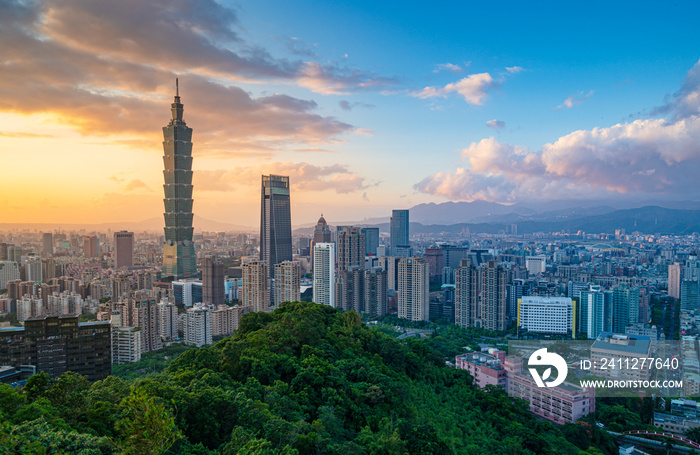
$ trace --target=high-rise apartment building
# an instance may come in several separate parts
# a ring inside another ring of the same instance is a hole
[[[298,261],[283,261],[275,266],[274,277],[274,306],[278,308],[280,304],[286,302],[293,302],[300,301],[300,289],[301,267]]]
[[[263,175],[261,185],[261,212],[260,235],[260,260],[265,262],[268,266],[268,272],[271,278],[275,265],[284,261],[289,261],[293,260],[292,247],[290,197],[290,184],[288,176],[268,175]]]
[[[683,279],[683,270],[685,269],[677,262],[668,266],[668,296],[678,299],[680,299],[680,290],[681,282]]]
[[[374,317],[384,316],[387,312],[387,296],[388,292],[387,285],[387,273],[380,267],[375,267],[364,270],[364,307],[362,311]]]
[[[421,257],[401,258],[398,267],[398,318],[407,319],[413,321],[425,321],[429,320],[429,264]]]
[[[336,307],[348,311],[354,310],[359,313],[364,312],[364,300],[365,296],[364,289],[364,270],[358,266],[354,265],[347,268],[338,270],[336,278]]]
[[[314,247],[313,255],[314,259],[313,282],[313,301],[316,303],[325,304],[334,307],[336,306],[335,301],[335,244],[331,243],[316,243]]]
[[[111,328],[111,359],[112,365],[118,365],[140,361],[142,352],[141,341],[141,335],[140,330],[136,327],[122,327],[119,322],[119,318],[113,318]]]
[[[351,267],[357,267],[364,268],[365,260],[365,236],[361,233],[361,228],[357,227],[346,226],[341,228],[338,233],[337,250],[338,271],[347,270]]]
[[[114,233],[114,256],[115,268],[129,267],[133,267],[134,263],[134,233],[126,231],[119,231]]]
[[[202,268],[202,282],[203,286],[202,291],[203,292],[202,301],[206,304],[211,304],[217,306],[225,303],[225,279],[224,264],[216,258],[207,258],[203,261]]]
[[[18,280],[20,279],[20,271],[17,262],[11,261],[0,261],[0,289],[7,289],[7,284],[9,281]]]
[[[314,245],[321,243],[330,243],[332,240],[332,233],[323,215],[321,215],[315,227],[312,241],[311,246],[311,265],[313,269],[313,256]]]
[[[242,265],[242,287],[239,292],[239,296],[244,306],[250,307],[252,311],[258,312],[263,311],[270,311],[270,297],[268,263],[261,261],[252,261]]]
[[[700,288],[698,280],[692,280],[684,279],[681,283],[680,301],[682,310],[691,311],[698,311],[700,308]]]
[[[502,331],[507,329],[507,308],[506,281],[507,275],[506,270],[499,266],[497,261],[491,260],[482,266],[481,271],[481,313],[482,327],[489,330]]]
[[[172,118],[167,126],[163,127],[164,169],[164,199],[165,241],[163,255],[162,276],[177,279],[193,277],[197,275],[193,237],[192,160],[192,129],[188,127],[183,119],[183,105],[180,101],[178,89],[171,107]]]
[[[246,307],[238,305],[233,306],[221,305],[211,312],[212,322],[212,336],[228,336],[232,335],[234,331],[238,330],[242,316],[250,311],[250,307]]]
[[[157,304],[157,310],[159,322],[158,327],[161,339],[164,341],[171,341],[178,338],[177,322],[178,312],[176,305],[165,300],[164,300]]]
[[[25,280],[34,282],[38,283],[42,282],[42,264],[40,259],[36,257],[30,258],[32,259],[27,259],[24,265],[25,275]]]
[[[612,324],[613,332],[624,335],[626,326],[630,324],[639,322],[639,288],[635,287],[618,286],[613,288],[613,301],[612,305],[613,313]]]
[[[402,256],[398,253],[403,253],[410,249],[409,234],[409,210],[392,210],[392,215],[390,221],[390,256]]]
[[[477,268],[468,259],[464,259],[460,263],[460,267],[454,273],[455,295],[455,324],[461,327],[474,327],[480,316],[478,312],[478,298],[479,276]]]
[[[578,312],[580,316],[577,318],[579,322],[579,332],[586,333],[589,339],[594,339],[604,332],[612,331],[613,315],[613,293],[610,291],[603,291],[598,287],[591,286],[590,290],[581,292]]]
[[[198,304],[187,310],[184,330],[185,344],[200,347],[208,344],[212,344],[212,321],[210,309],[202,304]]]
[[[52,256],[54,252],[53,250],[54,246],[53,241],[53,234],[49,232],[50,233],[42,233],[42,256],[47,257]]]

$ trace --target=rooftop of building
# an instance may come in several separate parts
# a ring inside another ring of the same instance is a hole
[[[602,332],[590,348],[595,349],[618,352],[628,354],[638,354],[643,355],[648,353],[651,342],[651,338],[647,336],[635,335],[627,335],[615,334],[611,332]]]

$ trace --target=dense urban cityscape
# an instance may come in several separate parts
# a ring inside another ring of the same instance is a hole
[[[651,10],[646,4],[553,9],[513,2],[502,4],[391,5],[372,2],[259,2],[222,0],[119,2],[9,0],[0,4],[0,142],[3,146],[0,186],[0,454],[366,455],[491,454],[650,455],[700,453],[700,63],[697,59],[697,5],[686,1]]]

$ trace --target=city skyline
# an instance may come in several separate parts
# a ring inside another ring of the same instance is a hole
[[[3,55],[0,140],[9,172],[0,184],[3,223],[99,223],[150,219],[162,212],[162,168],[159,132],[176,75],[188,104],[187,122],[195,129],[194,209],[202,218],[255,227],[259,212],[257,193],[260,175],[289,175],[293,197],[292,225],[311,224],[321,212],[330,220],[353,220],[388,216],[391,210],[428,202],[483,200],[510,203],[553,199],[672,200],[696,199],[700,161],[700,53],[695,45],[700,33],[693,22],[699,5],[684,1],[658,12],[651,3],[636,4],[633,11],[620,4],[580,11],[507,3],[508,13],[498,15],[491,5],[454,6],[448,16],[445,11],[358,2],[351,5],[325,5],[307,1],[294,6],[267,2],[212,2],[187,3],[129,2],[111,5],[73,0],[61,4],[9,2],[0,7],[0,42],[13,51]]]

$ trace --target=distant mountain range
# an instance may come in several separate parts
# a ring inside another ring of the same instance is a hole
[[[420,204],[410,208],[411,233],[440,233],[457,234],[468,228],[470,232],[497,233],[505,230],[508,225],[517,224],[519,233],[568,231],[574,233],[579,230],[591,233],[610,232],[622,228],[629,232],[637,231],[649,233],[687,234],[700,231],[700,201],[649,201],[641,203],[590,200],[586,201],[553,201],[537,203],[521,203],[510,205],[482,201],[466,202],[453,202]],[[46,231],[59,229],[103,232],[120,230],[162,232],[163,226],[162,216],[136,222],[120,222],[93,224],[39,223],[0,223],[0,230],[25,229],[36,231]],[[260,229],[256,226],[246,226],[208,220],[195,215],[194,220],[195,231],[256,233]],[[389,232],[389,216],[356,221],[328,222],[333,225],[378,226],[382,232]],[[293,232],[298,235],[311,235],[314,224],[304,224]]]
[[[637,231],[649,234],[658,233],[684,235],[700,231],[700,203],[690,202],[684,205],[694,208],[685,210],[655,206],[649,206],[627,209],[616,209],[610,206],[600,205],[567,208],[554,204],[553,210],[538,213],[534,209],[523,206],[507,206],[479,201],[479,203],[465,203],[423,204],[410,208],[410,233],[438,234],[442,233],[450,235],[459,234],[467,229],[473,233],[497,233],[505,230],[508,225],[517,224],[517,232],[521,234],[539,232],[564,232],[574,233],[581,231],[589,233],[612,233],[617,229],[625,229],[627,233]],[[389,222],[372,223],[367,221],[353,225],[379,227],[381,232],[389,232]],[[296,235],[312,233],[313,227],[295,230]]]

